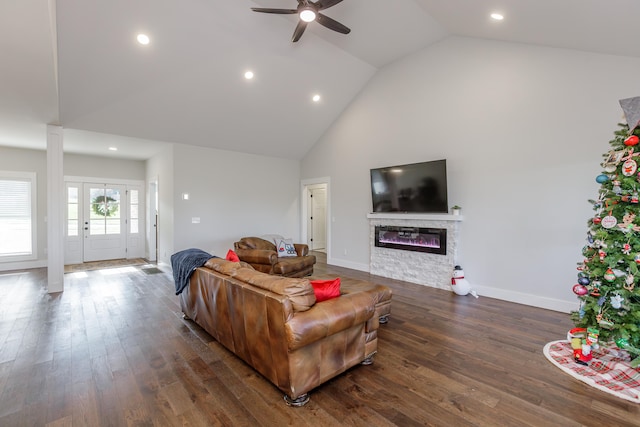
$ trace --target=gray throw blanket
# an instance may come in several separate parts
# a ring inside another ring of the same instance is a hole
[[[210,258],[218,258],[200,249],[191,248],[174,253],[171,257],[171,262],[175,284],[176,295],[179,295],[189,283],[189,278],[195,269],[204,265]]]

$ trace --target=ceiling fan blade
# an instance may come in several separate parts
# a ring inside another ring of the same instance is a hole
[[[253,11],[258,12],[266,13],[279,14],[294,14],[298,13],[297,9],[285,9],[263,8],[251,8]]]
[[[347,27],[331,18],[325,15],[318,13],[316,17],[316,21],[320,24],[330,29],[343,34],[349,34],[351,30]]]
[[[297,42],[303,34],[306,28],[307,24],[307,22],[300,20],[299,21],[294,31],[292,38],[292,42]]]
[[[331,7],[343,1],[344,0],[320,0],[316,2],[315,1],[315,5],[317,9],[318,10],[323,10]]]

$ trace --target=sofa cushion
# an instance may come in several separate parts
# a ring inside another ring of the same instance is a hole
[[[269,250],[276,251],[276,247],[273,241],[269,241],[258,237],[244,237],[238,242],[241,249],[254,249]]]
[[[213,270],[220,273],[231,276],[236,270],[243,268],[247,269],[254,270],[250,264],[243,262],[233,262],[220,258],[211,258],[206,262],[204,266]]]
[[[339,277],[331,280],[309,280],[314,290],[314,293],[316,297],[316,302],[319,302],[331,299],[340,296],[340,287],[341,281]]]
[[[315,304],[316,298],[313,289],[308,279],[296,278],[290,278],[270,275],[253,270],[243,269],[237,269],[230,275],[236,279],[280,295],[287,296],[292,304],[294,312],[300,312],[308,310]]]
[[[276,250],[278,254],[278,257],[294,257],[298,256],[295,248],[292,239],[280,239],[276,245]]]

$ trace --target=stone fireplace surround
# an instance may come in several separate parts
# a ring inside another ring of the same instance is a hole
[[[451,280],[453,269],[457,262],[457,252],[459,245],[461,223],[464,217],[458,215],[435,214],[372,213],[367,215],[370,231],[370,259],[369,270],[371,274],[442,289],[450,290]],[[375,247],[375,226],[393,226],[408,227],[441,228],[447,230],[447,242],[446,255],[409,251],[397,249]]]

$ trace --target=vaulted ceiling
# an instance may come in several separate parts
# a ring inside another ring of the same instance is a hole
[[[65,151],[143,159],[155,153],[157,141],[182,143],[280,157],[301,159],[381,67],[450,36],[464,36],[575,49],[615,55],[640,56],[636,18],[640,13],[640,2],[633,0],[445,0],[346,0],[322,12],[352,29],[349,35],[341,35],[312,22],[298,43],[290,42],[298,16],[254,13],[250,7],[296,8],[296,0],[120,0],[98,1],[76,0],[15,0],[0,2],[0,145],[45,149],[45,123],[60,123],[65,129]],[[152,41],[146,47],[136,42],[137,33],[146,33]],[[504,13],[505,19],[499,22],[489,19],[492,12]],[[255,72],[252,81],[242,77],[247,69]],[[119,146],[117,154],[107,151],[107,146]],[[319,103],[310,99],[315,93],[321,96]]]

